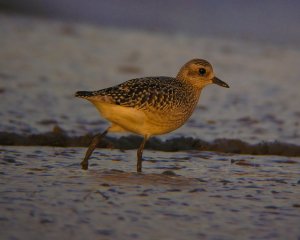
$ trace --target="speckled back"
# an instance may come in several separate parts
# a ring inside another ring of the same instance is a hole
[[[161,110],[173,108],[177,108],[188,103],[197,95],[192,87],[185,83],[175,78],[167,77],[148,77],[144,78],[139,78],[130,80],[116,86],[96,91],[90,92],[86,98],[95,101],[99,100],[100,101],[110,102],[118,105],[145,110]]]

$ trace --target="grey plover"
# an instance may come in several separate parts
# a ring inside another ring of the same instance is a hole
[[[201,59],[193,59],[183,65],[175,78],[162,76],[156,77],[148,77],[132,79],[118,85],[108,88],[96,91],[78,91],[74,96],[86,99],[93,103],[103,117],[112,123],[102,134],[95,135],[89,146],[84,159],[81,163],[82,169],[88,169],[88,160],[94,150],[103,136],[110,132],[131,132],[142,136],[143,140],[137,151],[137,172],[142,172],[142,154],[146,141],[152,136],[168,133],[180,127],[186,122],[193,112],[197,104],[202,89],[209,84],[213,83],[224,87],[229,88],[228,84],[222,81],[214,75],[213,69],[211,64],[205,60]]]

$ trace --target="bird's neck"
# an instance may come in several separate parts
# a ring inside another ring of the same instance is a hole
[[[199,92],[199,96],[201,91],[204,87],[206,86],[201,84],[200,83],[198,77],[193,78],[192,76],[186,77],[186,74],[181,74],[181,72],[180,71],[176,77],[176,79],[177,79],[185,85],[191,88],[193,92]]]

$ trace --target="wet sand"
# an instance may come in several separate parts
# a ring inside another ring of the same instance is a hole
[[[236,155],[194,151],[172,153],[151,151],[145,151],[144,174],[135,174],[135,151],[103,150],[96,151],[91,161],[90,171],[80,170],[79,163],[84,152],[83,148],[16,147],[1,147],[1,176],[0,180],[1,188],[1,231],[1,239],[41,239],[51,239],[55,238],[64,239],[223,239],[298,239],[300,235],[299,223],[300,219],[300,176],[300,158],[291,158],[274,156],[264,157],[245,155]]]
[[[300,117],[299,106],[300,70],[299,66],[300,49],[296,46],[265,45],[235,40],[203,38],[113,29],[11,16],[0,14],[0,41],[0,145],[12,145],[0,147],[0,223],[0,235],[1,239],[77,239],[290,239],[300,239],[300,186],[299,129]],[[151,140],[144,154],[143,174],[135,174],[136,146],[141,139],[130,136],[108,136],[92,157],[90,170],[82,171],[79,164],[86,149],[73,147],[87,145],[92,135],[105,129],[107,125],[91,104],[80,99],[74,99],[74,93],[78,90],[94,90],[108,87],[134,77],[160,75],[174,76],[182,64],[194,56],[204,58],[212,62],[218,77],[231,84],[229,90],[212,86],[204,90],[198,107],[188,123],[173,133]],[[245,152],[252,155],[238,155]]]

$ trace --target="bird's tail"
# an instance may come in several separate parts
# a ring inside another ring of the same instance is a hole
[[[111,97],[104,95],[100,94],[101,90],[99,91],[78,91],[75,93],[75,97],[83,98],[84,99],[88,100],[92,102],[102,102],[111,103],[115,103],[112,99]]]
[[[87,98],[85,99],[92,97],[93,96],[93,92],[89,91],[78,91],[75,93],[75,97],[83,98]]]

